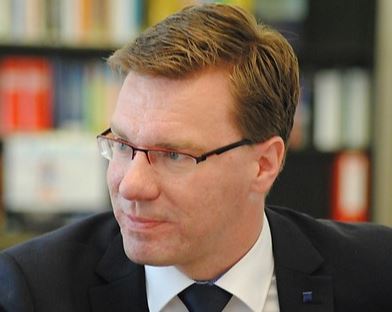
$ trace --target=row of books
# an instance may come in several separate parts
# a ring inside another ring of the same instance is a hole
[[[79,128],[96,132],[107,126],[121,84],[120,77],[115,73],[101,60],[86,60],[12,56],[0,59],[0,135],[18,131],[31,131],[55,128]],[[303,79],[301,99],[296,116],[290,144],[292,149],[302,149],[312,146],[321,151],[334,151],[346,148],[359,149],[368,149],[371,133],[371,81],[369,72],[358,68],[343,70],[334,69],[317,71],[313,79]]]
[[[317,72],[311,77],[305,77],[302,82],[301,99],[297,112],[294,128],[291,140],[291,147],[294,149],[300,149],[312,146],[317,150],[324,152],[331,152],[344,149],[365,149],[369,148],[371,135],[372,89],[372,83],[369,71],[359,68],[349,68],[347,69],[331,69],[321,70]]]
[[[28,131],[36,131],[55,128],[76,128],[95,132],[99,131],[107,126],[121,84],[119,76],[115,73],[101,60],[52,59],[41,57],[11,56],[0,59],[0,135],[3,136],[13,132]]]
[[[143,1],[139,0],[26,0],[1,0],[0,5],[0,40],[5,43],[9,42],[15,44],[37,44],[86,45],[90,46],[99,45],[114,45],[121,44],[127,41],[140,31],[143,15]]]
[[[154,24],[174,12],[189,4],[213,1],[191,0],[173,0],[169,1],[153,0],[146,1],[142,0],[0,0],[0,42],[15,44],[49,45],[102,46],[106,47],[121,45],[135,37],[143,27]],[[249,10],[253,8],[253,0],[227,0],[222,2],[237,4]]]

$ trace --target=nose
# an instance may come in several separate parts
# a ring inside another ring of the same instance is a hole
[[[127,166],[124,170],[124,174],[120,182],[119,187],[119,192],[122,197],[128,200],[137,201],[148,201],[156,199],[159,195],[159,188],[156,180],[156,176],[149,162],[146,154],[142,152],[136,152],[132,161],[129,162]]]

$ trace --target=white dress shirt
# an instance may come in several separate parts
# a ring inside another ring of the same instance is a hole
[[[263,228],[259,237],[254,245],[245,256],[214,283],[229,292],[233,295],[223,311],[228,312],[279,312],[279,307],[274,267],[271,233],[266,215],[264,215],[264,221]],[[151,312],[185,312],[188,310],[177,295],[183,290],[195,282],[173,266],[161,267],[145,266],[146,278],[146,285],[148,305]]]

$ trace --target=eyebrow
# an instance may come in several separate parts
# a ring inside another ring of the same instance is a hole
[[[205,149],[188,141],[182,141],[184,142],[173,143],[165,142],[154,144],[156,147],[170,150],[183,151],[191,151],[191,153],[196,154],[200,154],[204,153]]]
[[[169,142],[158,142],[151,146],[153,148],[159,148],[176,151],[189,151],[193,154],[202,154],[204,153],[206,149],[187,140],[183,140],[175,143]],[[134,143],[130,142],[128,137],[121,130],[117,128],[113,125],[110,125],[111,132],[115,135],[131,144],[133,144]]]
[[[115,126],[111,124],[110,125],[110,129],[113,134],[119,137],[124,140],[127,140],[127,136],[119,129]]]

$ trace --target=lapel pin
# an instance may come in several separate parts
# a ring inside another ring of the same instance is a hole
[[[313,292],[311,291],[304,291],[306,292],[302,292],[302,299],[303,303],[312,303],[313,299]]]

